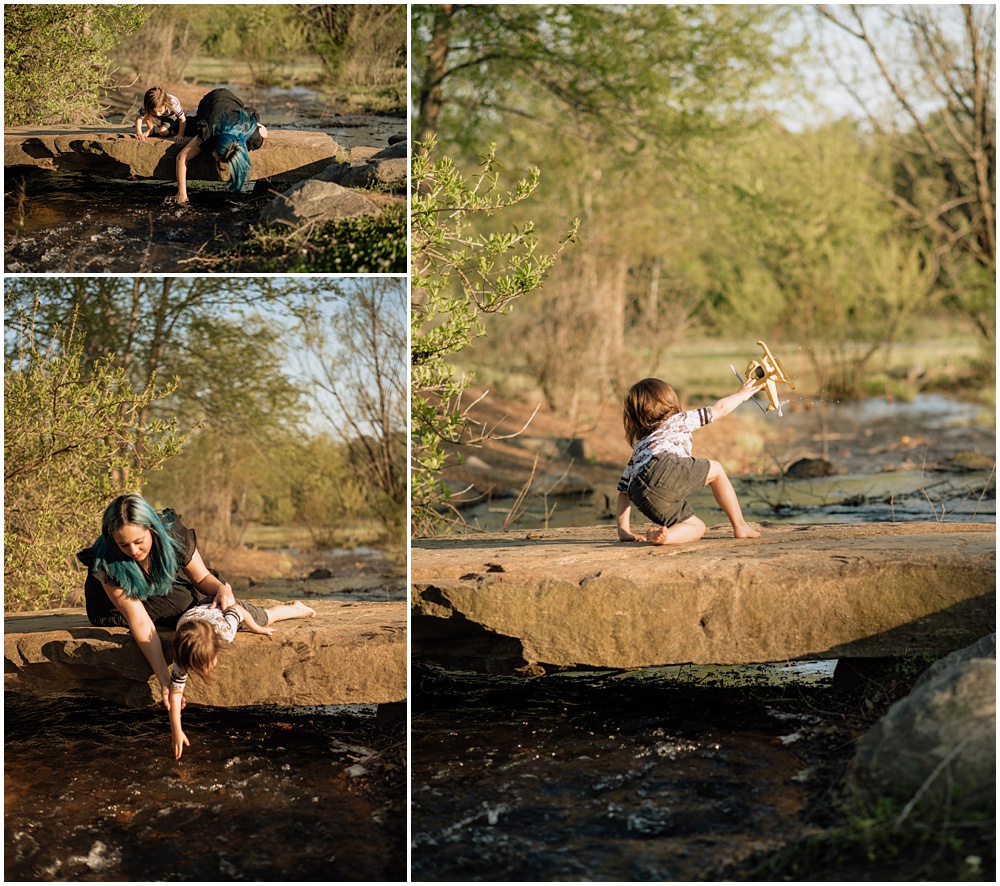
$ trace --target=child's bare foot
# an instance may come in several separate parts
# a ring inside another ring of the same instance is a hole
[[[292,613],[289,617],[312,617],[316,614],[315,610],[301,601],[294,601],[289,605]]]
[[[669,534],[669,529],[665,526],[652,528],[647,532],[646,539],[650,543],[658,545],[664,545],[668,544]]]
[[[761,533],[755,529],[750,524],[744,523],[739,525],[734,526],[733,533],[735,538],[756,538],[761,537]]]

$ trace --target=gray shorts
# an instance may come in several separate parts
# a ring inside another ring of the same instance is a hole
[[[269,618],[266,610],[255,606],[248,602],[237,598],[236,603],[246,609],[257,624],[262,627],[268,624]]]
[[[710,467],[709,459],[683,457],[672,455],[657,455],[639,471],[629,484],[627,493],[634,506],[657,525],[670,527],[695,515],[686,498],[704,489]]]

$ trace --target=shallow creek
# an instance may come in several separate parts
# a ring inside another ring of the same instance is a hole
[[[832,662],[731,669],[659,668],[636,672],[571,672],[532,679],[487,677],[423,666],[415,668],[411,752],[413,880],[523,881],[530,880],[653,881],[712,880],[753,853],[779,847],[801,827],[815,770],[802,738],[822,721],[812,712],[830,693]],[[752,684],[768,687],[764,694],[747,692]]]
[[[774,439],[775,467],[761,476],[732,477],[745,517],[754,522],[839,523],[937,521],[996,522],[995,428],[983,407],[933,394],[924,394],[908,402],[873,399],[826,404],[819,410],[812,401],[798,400],[780,419],[772,414],[766,418],[765,433]],[[613,485],[618,473],[605,489],[581,495],[551,497],[544,503],[535,495],[514,528],[529,529],[544,526],[588,526],[600,522],[613,524]],[[488,531],[500,528],[510,509],[509,500],[485,501],[463,512],[466,520]],[[787,466],[789,452],[827,460],[830,474],[808,478],[780,472],[777,465]],[[725,516],[708,490],[689,499],[693,509],[710,525],[725,522]]]
[[[131,710],[94,698],[42,699],[6,692],[4,749],[5,881],[138,881],[303,880],[397,881],[406,879],[405,723],[378,724],[376,706],[214,708],[192,705],[184,711],[184,727],[191,744],[179,762],[173,759],[167,715],[159,709]],[[246,593],[253,598],[363,600],[397,598],[399,582],[390,577],[358,575],[348,578],[265,584]],[[350,551],[351,559],[375,558],[379,551]]]
[[[223,709],[190,707],[185,713],[185,730],[192,744],[179,763],[171,757],[169,724],[163,711],[129,710],[95,699],[39,699],[8,693],[5,698],[5,824],[4,881],[43,881],[398,880],[406,876],[403,760],[399,750],[394,773],[386,764],[394,754],[376,728],[374,708]]]
[[[414,670],[411,745],[411,861],[414,880],[489,881],[704,881],[764,878],[754,860],[828,824],[860,726],[851,706],[833,687],[834,661],[724,668],[656,668],[633,672],[570,671],[533,678],[486,676],[418,664]],[[789,411],[772,432],[784,432],[783,451],[822,454],[837,473],[816,478],[756,477],[737,485],[745,513],[754,521],[860,522],[950,519],[995,522],[995,430],[976,406],[924,395],[911,403],[868,401],[828,406],[825,411]],[[561,499],[548,525],[593,525],[607,508],[601,494]],[[691,501],[710,524],[725,520],[710,494]],[[504,518],[485,506],[472,514],[487,526]],[[542,525],[529,519],[518,522],[518,529]]]
[[[263,183],[256,191],[250,183],[240,195],[227,191],[223,183],[190,182],[191,205],[185,208],[164,204],[164,199],[176,193],[176,183],[157,181],[120,181],[82,174],[62,174],[33,169],[15,169],[4,176],[4,267],[6,272],[196,272],[213,269],[211,258],[245,239],[264,202],[274,197]],[[263,120],[270,128],[320,131],[329,134],[345,151],[357,146],[387,147],[389,136],[406,130],[406,119],[371,115],[334,116],[309,90],[261,90],[255,101]],[[111,122],[125,130],[131,129],[131,120],[111,118]]]

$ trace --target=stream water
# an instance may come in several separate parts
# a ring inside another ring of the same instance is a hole
[[[180,761],[173,760],[168,719],[162,710],[131,710],[94,698],[44,699],[6,692],[4,706],[5,881],[133,881],[162,880],[401,881],[406,879],[405,723],[378,723],[376,706],[215,708],[193,705],[184,710],[184,727],[191,744]],[[348,578],[296,582],[294,588],[259,586],[248,597],[367,600],[399,599],[399,581],[390,576],[360,575]],[[367,552],[359,549],[350,558],[365,559]]]
[[[192,744],[180,762],[172,758],[169,727],[164,712],[126,709],[95,699],[39,699],[8,693],[5,697],[5,828],[4,881],[227,881],[232,880],[377,881],[406,879],[403,729],[393,738],[376,730],[374,709],[188,708],[184,727]]]
[[[121,273],[196,272],[213,269],[212,258],[245,239],[264,202],[274,198],[264,187],[255,192],[249,184],[243,194],[231,194],[222,183],[190,182],[191,204],[187,209],[163,204],[166,197],[176,194],[176,183],[157,181],[120,181],[83,174],[63,174],[21,167],[5,174],[4,217],[4,269],[14,273],[53,272]],[[329,134],[344,149],[360,146],[387,147],[389,136],[406,131],[406,119],[372,115],[333,115],[321,98],[309,90],[260,89],[254,103],[269,127],[319,131]],[[124,129],[131,129],[131,120],[109,118]]]
[[[785,450],[815,453],[830,462],[830,475],[798,478],[791,473],[732,478],[745,516],[755,522],[828,523],[943,521],[996,522],[995,425],[981,406],[929,393],[907,402],[874,399],[828,404],[821,410],[813,408],[787,411],[783,418],[767,417],[768,433],[787,435],[794,443],[785,445]],[[609,490],[532,501],[514,527],[529,529],[545,526],[585,526],[614,521]],[[466,520],[488,531],[500,528],[510,511],[509,501],[483,501],[463,512]],[[711,525],[726,520],[709,489],[690,498],[691,507]]]
[[[822,706],[830,691],[830,662],[808,666],[747,668],[714,674],[708,669],[661,668],[629,673],[573,672],[532,679],[487,677],[423,666],[415,668],[411,753],[411,864],[414,881],[684,881],[713,880],[754,853],[781,846],[800,829],[816,768],[803,733],[819,722],[812,706]],[[770,688],[762,696],[746,689],[753,683]]]
[[[412,678],[411,773],[411,867],[414,881],[702,881],[768,879],[757,861],[797,838],[827,827],[836,816],[835,798],[856,738],[854,712],[871,709],[866,698],[855,707],[832,684],[833,661],[733,668],[658,668],[626,673],[582,671],[527,678],[488,676],[416,664]],[[784,416],[791,446],[822,451],[839,473],[814,479],[758,478],[738,485],[745,514],[757,521],[858,522],[951,519],[995,522],[995,430],[978,407],[927,395],[907,404],[866,401]],[[548,525],[593,525],[607,508],[601,494],[559,501]],[[725,520],[709,494],[691,502],[709,523]],[[504,519],[485,505],[467,516],[489,527]],[[839,879],[838,873],[805,869],[804,879]],[[899,860],[900,879],[907,880],[908,860]],[[516,527],[537,528],[530,516]]]

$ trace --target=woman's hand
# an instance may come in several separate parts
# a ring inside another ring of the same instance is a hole
[[[236,599],[234,594],[230,585],[226,582],[221,584],[221,587],[216,591],[212,605],[212,608],[218,608],[224,611],[236,605]]]
[[[267,139],[268,135],[267,129],[261,124],[259,122],[257,128],[262,139]]]

